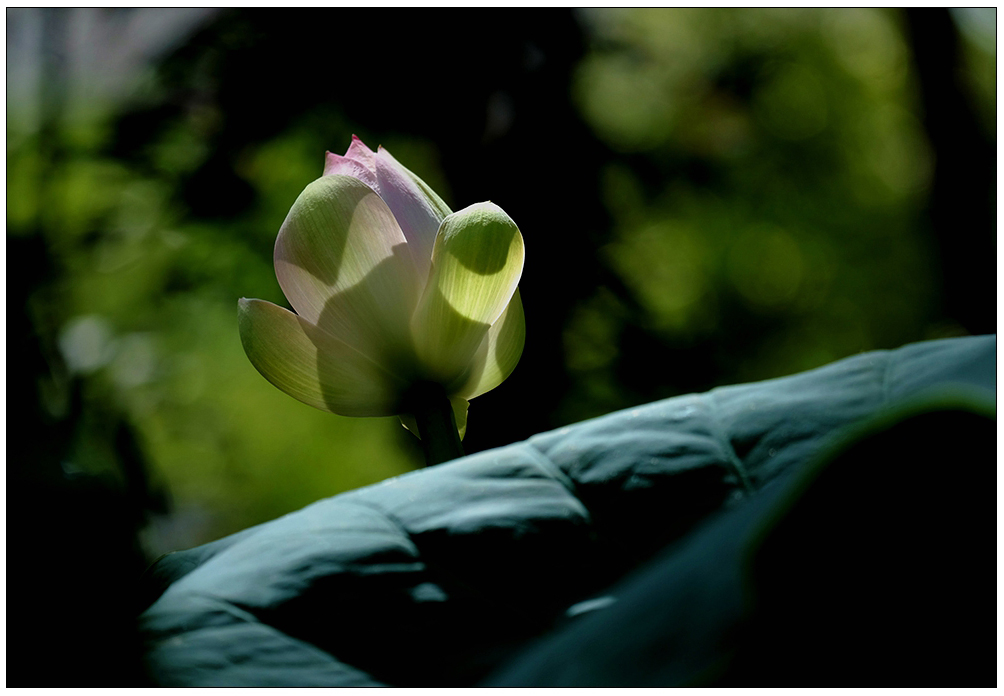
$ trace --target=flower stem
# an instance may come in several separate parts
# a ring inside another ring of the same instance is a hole
[[[442,387],[434,383],[420,383],[411,389],[406,400],[407,408],[415,418],[417,423],[426,464],[430,466],[461,457],[464,455],[452,406]]]

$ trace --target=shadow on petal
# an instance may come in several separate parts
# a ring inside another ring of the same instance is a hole
[[[313,407],[347,416],[384,416],[393,414],[399,387],[395,378],[365,355],[286,309],[262,300],[242,298],[238,305],[239,328],[242,345],[253,366],[273,385],[296,399]]]
[[[412,296],[418,296],[420,284],[410,255],[398,247],[407,243],[390,209],[373,191],[360,181],[346,176],[332,175],[313,181],[295,202],[277,237],[274,256],[276,275],[284,294],[296,312],[306,320],[318,323],[328,301],[332,296],[360,285],[372,289],[384,307],[383,313],[400,311],[401,307],[390,307],[391,303],[405,302],[405,309],[413,308]],[[378,274],[379,284],[369,277],[387,259],[395,259],[395,273]]]
[[[431,286],[426,289],[423,311],[417,312],[413,320],[413,328],[418,356],[426,371],[425,378],[443,384],[448,393],[453,393],[469,380],[472,369],[483,369],[472,364],[490,328],[489,324],[472,319],[453,308],[437,286]]]
[[[376,195],[370,188],[342,174],[334,181],[327,182],[320,180],[310,183],[293,205],[280,230],[275,249],[275,263],[283,262],[302,269],[325,285],[334,286],[338,281],[353,220],[363,201]]]
[[[384,258],[357,283],[342,290],[333,292],[324,304],[316,323],[318,327],[354,347],[402,378],[414,373],[415,351],[410,329],[410,322],[418,301],[419,290],[414,280],[411,259],[406,245],[401,244],[393,247],[393,255]]]
[[[448,246],[449,253],[469,271],[482,275],[493,275],[503,270],[510,261],[510,257],[515,254],[523,255],[522,238],[517,244],[515,239],[520,233],[515,224],[498,208],[500,215],[491,210],[470,212],[466,209],[454,215],[463,215],[467,219],[477,215],[478,219],[475,224],[469,220],[465,223],[462,234],[454,235]],[[487,238],[491,238],[491,242],[487,243]]]
[[[518,287],[504,313],[492,326],[472,360],[467,380],[457,393],[467,398],[472,399],[493,389],[506,380],[515,368],[522,354],[525,341],[525,319]]]

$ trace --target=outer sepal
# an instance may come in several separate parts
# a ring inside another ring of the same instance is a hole
[[[458,429],[458,433],[461,440],[465,437],[466,432],[469,404],[468,400],[458,396],[450,397],[451,404]],[[418,426],[414,416],[405,413],[399,415],[402,425],[419,439],[421,438]]]
[[[238,315],[242,346],[253,366],[272,384],[289,395],[313,407],[346,416],[387,416],[395,413],[400,382],[396,377],[355,349],[285,309],[266,301],[254,299],[240,299]]]

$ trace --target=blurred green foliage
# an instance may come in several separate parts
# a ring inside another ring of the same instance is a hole
[[[618,363],[618,338],[632,324],[660,337],[664,344],[728,352],[730,369],[715,374],[716,384],[762,379],[810,368],[865,349],[966,333],[959,324],[937,318],[940,272],[933,232],[922,224],[932,179],[933,157],[920,116],[917,74],[913,72],[902,13],[876,9],[598,9],[587,12],[596,34],[594,49],[580,64],[572,89],[586,119],[616,153],[603,170],[604,201],[614,220],[613,240],[599,251],[629,289],[638,309],[602,288],[580,307],[565,330],[568,367],[579,375],[569,411],[572,418],[593,415],[594,402],[614,408],[631,404]],[[986,77],[994,73],[994,55],[969,42],[966,56],[981,107],[995,114],[995,93]]]
[[[552,426],[686,390],[788,374],[864,350],[966,332],[938,313],[938,257],[931,232],[919,224],[931,185],[933,157],[918,111],[918,87],[900,13],[881,10],[676,10],[620,9],[580,13],[591,47],[566,86],[586,123],[610,152],[598,184],[613,227],[595,257],[623,286],[599,285],[560,320],[569,390],[558,396]],[[232,216],[199,213],[186,205],[180,186],[204,186],[203,197],[230,197],[209,178],[191,179],[211,161],[223,118],[211,100],[196,101],[169,127],[149,136],[141,156],[119,156],[111,145],[122,105],[79,113],[50,104],[40,116],[20,116],[8,106],[8,239],[43,239],[52,272],[29,281],[28,310],[52,369],[39,380],[41,397],[53,415],[66,408],[68,383],[79,382],[84,404],[67,460],[86,470],[119,477],[108,423],[119,418],[134,428],[155,480],[171,494],[172,513],[153,518],[144,540],[149,554],[194,545],[301,507],[320,498],[393,476],[420,465],[418,449],[395,419],[349,419],[315,411],[269,386],[243,355],[236,327],[236,298],[247,295],[285,304],[271,265],[271,248],[280,224],[302,187],[321,173],[324,147],[343,152],[351,132],[383,144],[452,203],[451,182],[440,166],[438,144],[416,133],[371,132],[336,108],[320,107],[293,114],[279,134],[242,146],[233,165],[253,203]],[[993,48],[974,40],[966,42],[967,77],[988,127],[996,121]],[[164,75],[147,78],[133,99],[152,109],[165,99]],[[715,354],[714,371],[692,369],[688,361],[701,352]],[[257,39],[212,33],[212,24],[199,40],[220,43]],[[524,294],[529,321],[538,300]],[[525,233],[531,265],[534,235]]]
[[[58,345],[71,373],[83,379],[86,404],[113,403],[137,429],[147,455],[181,512],[175,516],[198,528],[158,530],[164,537],[149,540],[157,551],[205,540],[271,518],[324,496],[393,476],[411,468],[411,462],[396,444],[393,422],[334,418],[294,401],[267,385],[248,363],[236,332],[236,298],[250,292],[282,302],[271,266],[255,251],[255,245],[269,245],[285,212],[275,214],[300,193],[269,178],[278,152],[285,152],[284,166],[296,169],[296,140],[285,140],[249,156],[248,173],[261,192],[263,205],[246,218],[213,225],[192,222],[170,204],[169,171],[145,175],[87,150],[75,152],[45,181],[50,203],[35,214],[60,269],[58,283],[45,290],[46,311],[56,315]],[[92,441],[94,428],[85,422],[78,430],[81,440],[70,458],[88,470],[114,471],[115,459]],[[12,165],[9,186],[30,188],[28,169]],[[299,177],[304,183],[314,178],[312,172]],[[19,228],[9,220],[12,235]],[[30,140],[21,147],[31,152]]]
[[[208,154],[202,131],[211,114],[196,113],[161,136],[149,154],[152,171],[108,155],[111,113],[100,114],[98,123],[62,122],[75,114],[60,113],[57,129],[40,133],[39,124],[8,120],[8,236],[42,236],[54,266],[55,280],[32,289],[28,306],[37,326],[50,330],[59,353],[50,361],[64,364],[68,379],[80,380],[84,409],[68,449],[66,467],[111,479],[122,478],[108,422],[120,417],[133,426],[158,484],[170,492],[171,515],[154,516],[143,540],[150,556],[197,544],[280,515],[327,496],[388,478],[416,467],[419,460],[401,445],[403,429],[396,419],[352,419],[332,416],[298,403],[267,384],[246,360],[235,325],[238,296],[252,295],[285,304],[270,262],[270,251],[281,221],[304,185],[320,174],[324,155],[298,127],[243,155],[239,171],[257,193],[254,209],[235,219],[206,221],[194,218],[177,200],[177,178],[197,168]],[[51,389],[54,414],[69,397],[65,380]],[[96,134],[85,139],[75,137],[75,127]]]

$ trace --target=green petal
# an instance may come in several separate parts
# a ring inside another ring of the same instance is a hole
[[[393,366],[396,353],[411,351],[409,323],[419,296],[420,284],[403,234],[392,212],[373,190],[357,179],[340,175],[328,175],[309,184],[294,204],[282,226],[275,245],[275,270],[282,290],[299,316],[389,366]]]
[[[466,433],[467,419],[469,404],[468,400],[458,396],[450,397],[450,401],[453,408],[453,412],[457,423],[459,436],[462,441]],[[400,414],[399,417],[404,427],[421,440],[416,420],[412,414]]]
[[[466,382],[457,392],[468,399],[472,399],[498,386],[511,374],[521,357],[525,340],[525,320],[518,287],[507,308],[491,327],[475,357],[474,364]]]
[[[258,299],[240,299],[239,304],[239,330],[244,349],[253,366],[273,385],[302,402],[319,409],[347,416],[385,416],[394,414],[399,386],[395,378],[374,362],[355,349],[282,307]]]
[[[469,404],[468,400],[460,397],[449,397],[453,407],[454,413],[458,428],[459,436],[461,440],[465,437],[467,425]]]
[[[447,385],[468,374],[475,355],[492,326],[506,308],[518,284],[524,261],[523,239],[516,225],[501,208],[489,202],[473,205],[445,218],[436,238],[429,281],[412,322],[418,354],[431,379]]]

